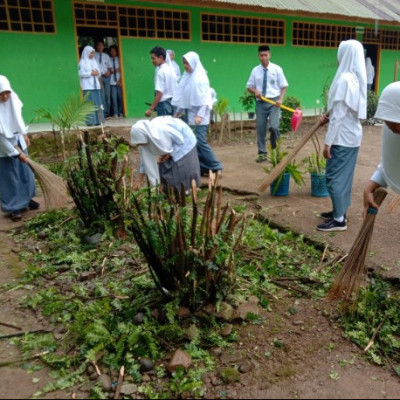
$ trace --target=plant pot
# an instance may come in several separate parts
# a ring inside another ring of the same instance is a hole
[[[270,194],[273,196],[288,196],[289,194],[290,180],[290,174],[285,172],[281,180],[277,186],[278,182],[279,178],[278,178],[271,184],[270,189]]]
[[[325,173],[321,174],[317,173],[310,173],[311,179],[311,192],[312,196],[319,197],[325,197],[329,196],[329,194],[326,182],[326,175]]]
[[[248,112],[248,118],[250,119],[254,119],[255,115],[255,112]]]

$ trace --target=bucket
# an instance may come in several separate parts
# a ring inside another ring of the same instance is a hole
[[[329,194],[326,182],[326,174],[310,173],[311,177],[311,195],[315,197],[325,197],[329,196]]]
[[[270,187],[270,192],[272,196],[288,196],[289,194],[290,174],[288,173],[284,173],[284,174],[278,186],[277,187],[277,182],[279,178],[273,182],[272,183]]]

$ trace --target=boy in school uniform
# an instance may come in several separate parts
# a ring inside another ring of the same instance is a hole
[[[155,81],[155,97],[149,108],[145,113],[145,117],[150,117],[152,112],[156,110],[158,116],[173,115],[173,109],[171,101],[177,86],[177,78],[173,69],[169,56],[168,57],[165,49],[159,46],[155,46],[150,52],[152,63],[156,69],[154,83]]]
[[[101,79],[102,86],[101,90],[104,110],[104,117],[106,118],[110,116],[111,96],[111,91],[110,87],[111,75],[112,66],[110,58],[108,54],[104,52],[105,45],[101,39],[96,42],[96,50],[95,57],[100,67]]]
[[[279,126],[280,124],[280,109],[288,84],[282,69],[279,65],[270,62],[271,55],[269,45],[263,45],[258,47],[258,57],[260,61],[260,65],[256,66],[251,73],[247,85],[248,91],[254,94],[256,98],[256,118],[257,138],[258,156],[255,162],[263,162],[267,160],[266,138],[267,122],[268,116],[270,121],[270,135],[271,147],[274,149],[280,136]],[[268,98],[276,102],[275,105],[262,101],[261,96]]]
[[[119,117],[123,117],[122,104],[122,86],[120,70],[120,63],[118,55],[118,47],[114,45],[109,48],[110,53],[111,71],[111,79],[110,83],[111,91],[111,97],[113,113],[113,117],[115,118]]]

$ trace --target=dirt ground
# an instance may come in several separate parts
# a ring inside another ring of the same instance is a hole
[[[283,299],[271,304],[272,312],[262,311],[263,323],[245,326],[235,325],[234,329],[239,331],[239,340],[231,351],[226,352],[217,358],[217,371],[206,376],[206,398],[399,398],[400,382],[389,369],[378,367],[366,361],[360,349],[342,337],[342,331],[334,321],[335,313],[330,303],[286,295]],[[290,227],[295,231],[328,244],[339,251],[348,251],[361,224],[362,188],[379,161],[381,127],[369,126],[364,129],[364,138],[357,164],[353,193],[353,204],[348,213],[348,231],[334,234],[320,233],[315,230],[318,220],[316,213],[330,209],[330,198],[315,198],[310,195],[310,181],[306,176],[306,186],[296,187],[292,183],[289,197],[274,197],[267,193],[259,193],[258,188],[265,176],[264,165],[255,163],[256,146],[249,135],[242,145],[237,139],[234,145],[213,145],[216,153],[224,165],[222,181],[225,188],[239,192],[238,198],[246,192],[257,194],[261,213],[278,225]],[[0,321],[17,325],[23,330],[52,329],[46,320],[38,320],[34,314],[18,307],[18,302],[23,294],[22,290],[6,291],[3,285],[17,279],[23,268],[18,258],[18,250],[23,247],[23,243],[15,244],[8,235],[9,230],[24,223],[13,223],[4,216],[0,216],[0,306]],[[400,270],[397,246],[400,234],[397,228],[398,212],[389,215],[385,210],[378,215],[368,264],[387,278],[399,280]],[[1,367],[0,380],[0,398],[28,398],[48,381],[46,368],[31,374],[19,366]],[[240,381],[227,385],[221,381],[219,372],[222,367],[237,366],[247,363],[248,370],[240,374]],[[6,340],[0,340],[0,362],[21,357],[17,349]],[[299,132],[294,135],[287,135],[285,142],[289,148],[310,127],[310,123],[304,123]],[[14,328],[0,326],[0,336],[17,332]],[[71,398],[73,391],[53,394],[50,398]],[[302,151],[297,159],[301,159],[313,149],[310,142]],[[31,211],[25,215],[26,220],[36,213]],[[297,310],[295,314],[287,312],[289,308]],[[394,195],[390,193],[386,205]],[[318,135],[323,140],[324,130]],[[127,135],[127,128],[120,131]],[[77,392],[76,398],[84,398]]]

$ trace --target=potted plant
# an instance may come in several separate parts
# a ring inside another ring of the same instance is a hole
[[[239,100],[242,105],[244,110],[248,112],[248,117],[249,119],[253,119],[255,114],[255,107],[256,101],[255,96],[246,89],[243,94],[244,95],[240,96]]]
[[[271,195],[276,196],[286,196],[289,194],[290,184],[290,177],[294,180],[296,184],[300,186],[304,183],[303,173],[300,168],[300,164],[294,160],[287,164],[284,170],[278,177],[270,186],[270,191]],[[281,139],[277,141],[276,149],[272,149],[269,143],[269,153],[268,160],[271,164],[271,166],[263,169],[268,173],[277,165],[281,162],[284,157],[288,154],[288,151],[282,151],[281,146],[282,141]]]

